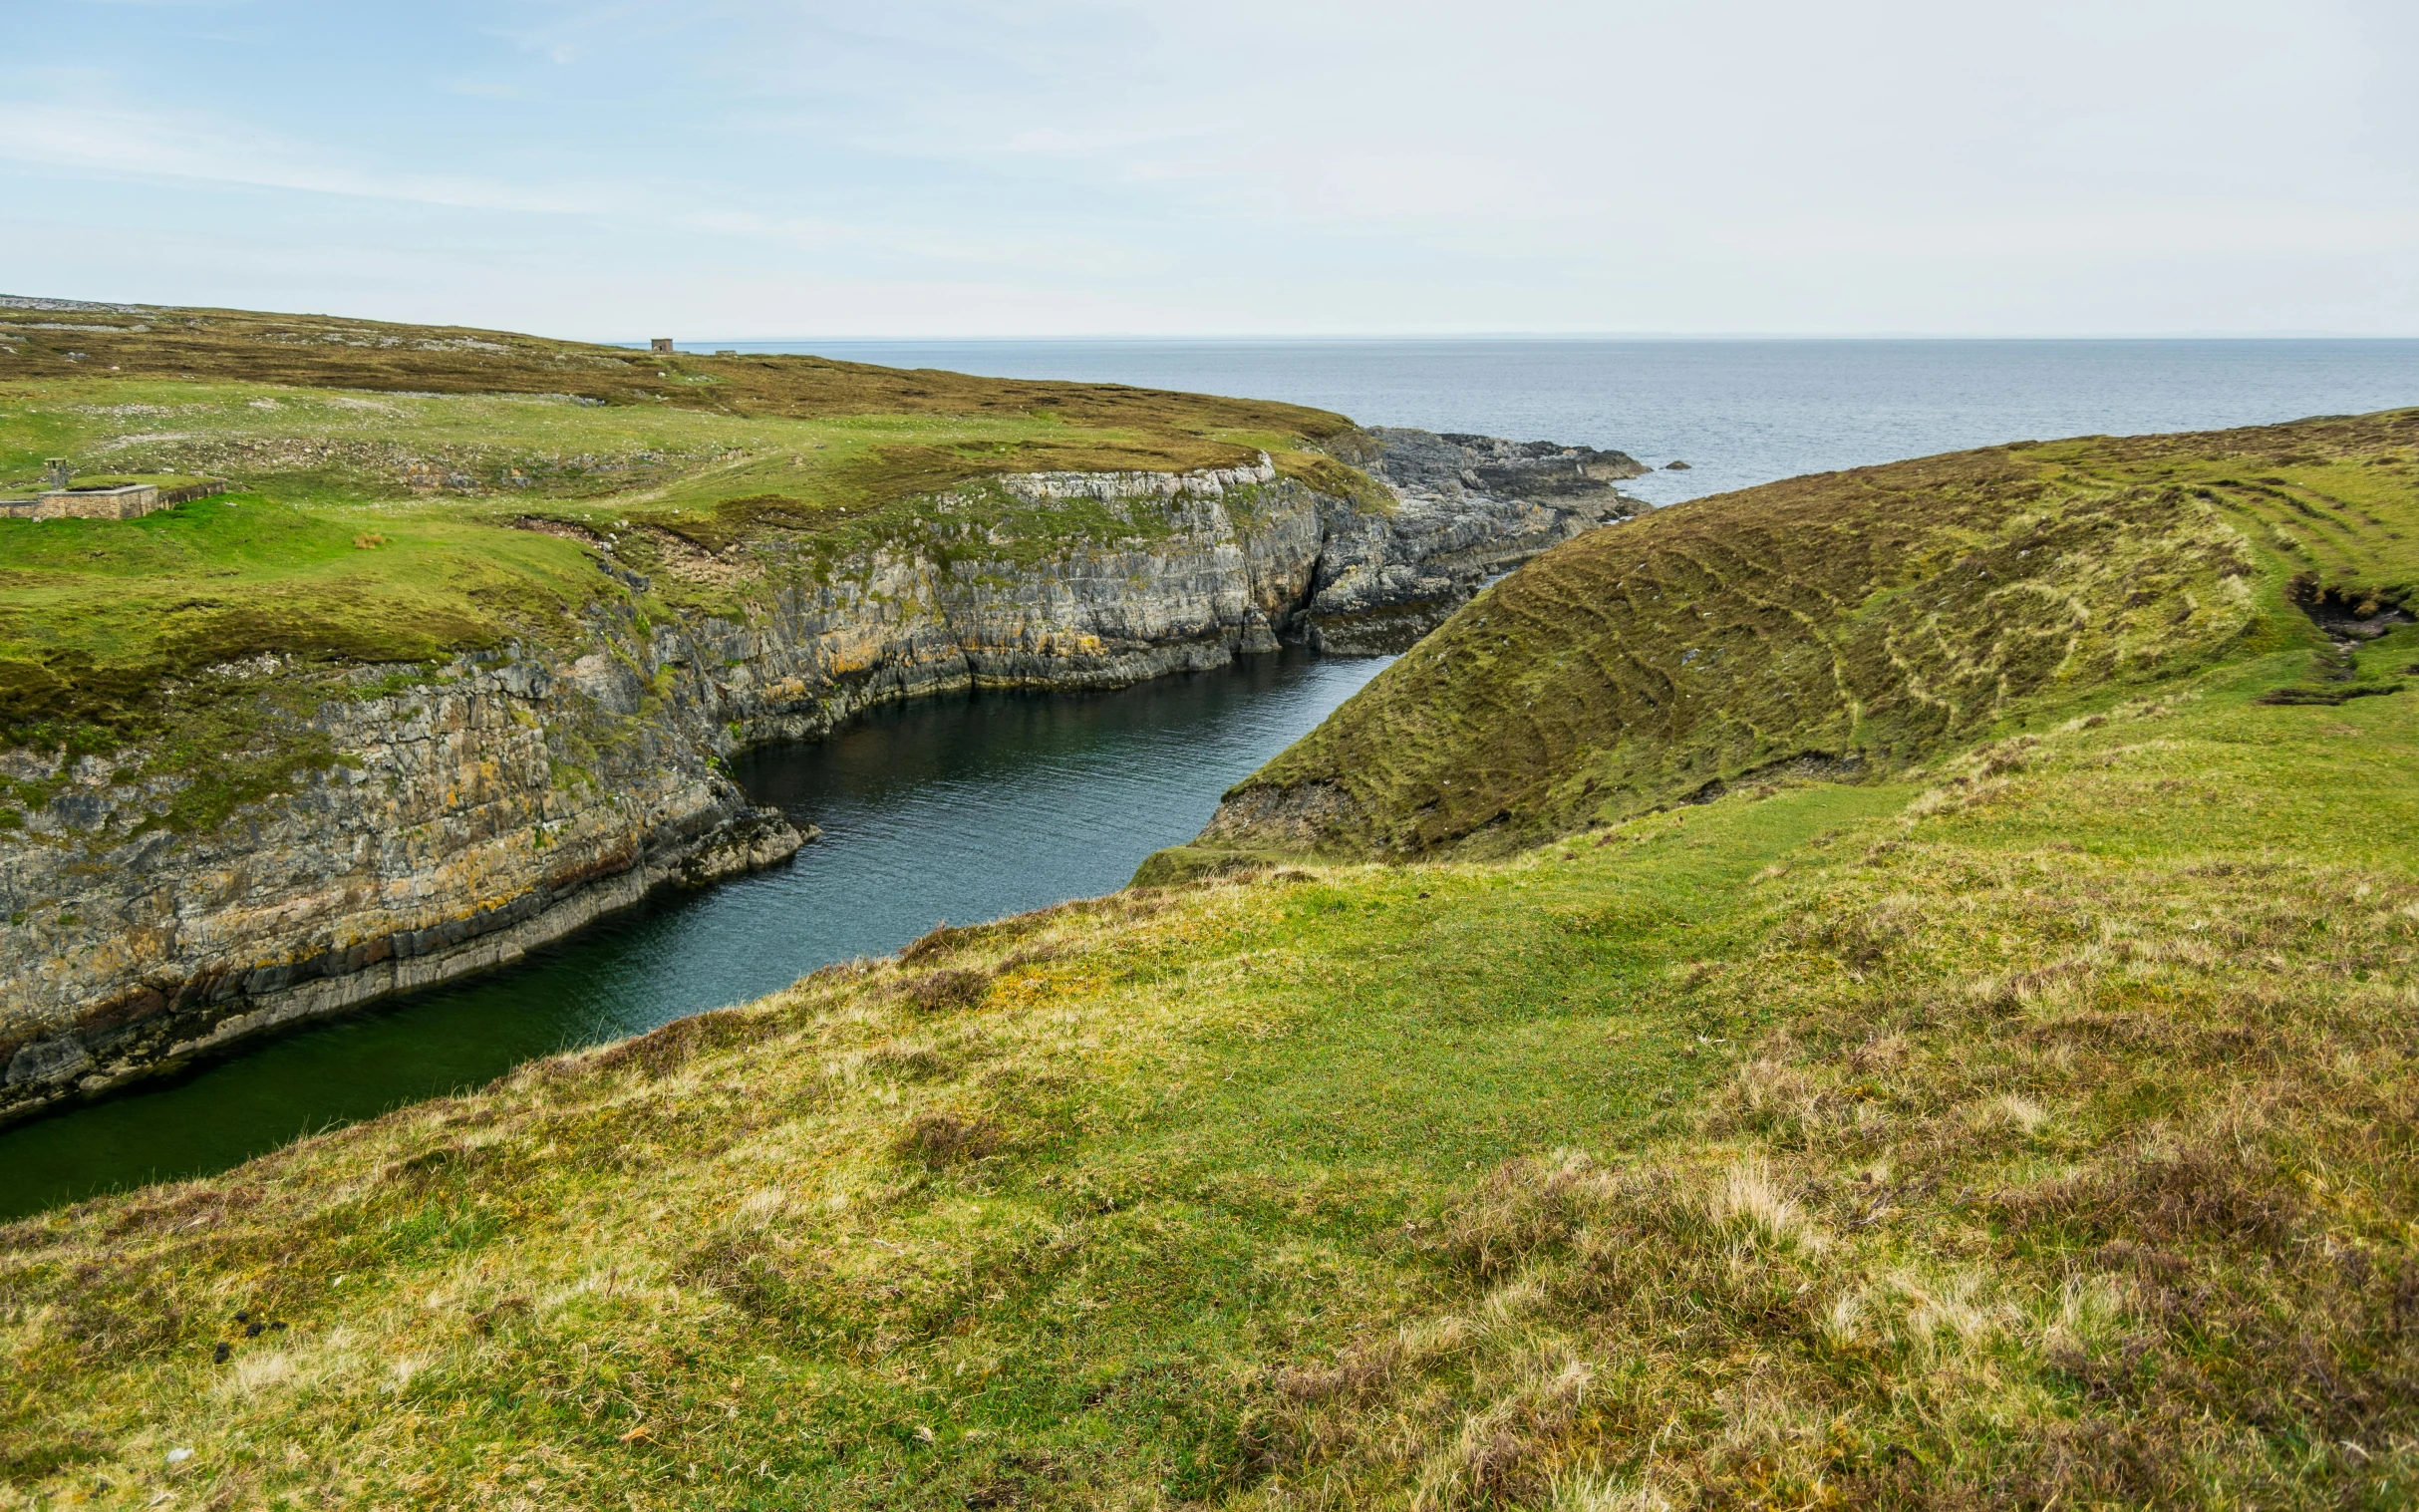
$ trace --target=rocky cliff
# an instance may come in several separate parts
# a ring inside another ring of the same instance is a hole
[[[1450,614],[1491,578],[1594,525],[1631,515],[1640,506],[1612,486],[1647,470],[1624,453],[1398,429],[1374,429],[1331,443],[1332,449],[1386,485],[1396,502],[1390,511],[1356,511],[1332,517],[1313,592],[1303,608],[1304,639],[1317,649],[1346,654],[1377,654],[1403,650]]]
[[[696,885],[783,859],[806,838],[721,775],[721,759],[750,744],[818,737],[872,704],[966,686],[1114,687],[1300,641],[1337,653],[1399,649],[1511,564],[1633,508],[1610,484],[1642,469],[1621,454],[1380,431],[1356,437],[1350,457],[1386,488],[1387,498],[1324,494],[1268,464],[1193,472],[1024,473],[932,499],[918,535],[839,563],[807,559],[775,535],[716,552],[667,535],[648,542],[648,567],[728,587],[741,609],[662,623],[624,609],[592,611],[578,646],[466,656],[430,668],[306,667],[274,658],[212,672],[275,693],[306,724],[312,752],[284,789],[204,826],[171,824],[176,784],[138,778],[140,756],[0,755],[18,791],[42,794],[0,847],[0,1118],[109,1088],[270,1029],[499,965],[668,883]],[[532,516],[524,525],[582,540],[602,571],[644,587],[628,543],[569,522]],[[1013,521],[1079,510],[1091,525],[1037,542]]]

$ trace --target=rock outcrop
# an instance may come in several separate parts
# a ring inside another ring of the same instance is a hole
[[[6,777],[51,789],[0,849],[0,1118],[112,1087],[270,1029],[494,967],[666,885],[702,885],[784,859],[809,837],[748,800],[719,768],[747,745],[818,737],[870,705],[966,686],[1110,687],[1225,662],[1294,639],[1337,653],[1399,649],[1510,565],[1632,508],[1610,486],[1637,466],[1618,454],[1376,431],[1353,455],[1392,498],[1333,497],[1261,465],[1199,473],[1030,474],[987,483],[1028,506],[1080,499],[1114,523],[1044,543],[1018,537],[974,496],[934,498],[916,538],[809,571],[777,537],[724,553],[657,554],[654,567],[740,585],[742,612],[668,623],[597,609],[580,647],[472,655],[398,681],[387,668],[309,669],[272,662],[228,673],[315,691],[309,732],[327,757],[279,793],[199,830],[164,824],[175,790],[130,777],[141,760],[5,753]],[[638,581],[609,541],[563,522],[526,523],[584,539],[604,572]]]
[[[1485,583],[1536,554],[1597,525],[1634,514],[1643,506],[1612,486],[1649,470],[1623,453],[1399,429],[1371,429],[1338,451],[1387,486],[1397,501],[1390,513],[1363,512],[1333,520],[1315,588],[1303,611],[1304,638],[1313,648],[1340,654],[1378,654],[1401,651],[1447,617]]]

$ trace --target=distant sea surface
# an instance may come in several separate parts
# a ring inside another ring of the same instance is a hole
[[[1629,483],[1627,490],[1661,504],[1790,476],[2020,440],[2224,428],[2419,405],[2419,340],[1866,340],[1437,339],[1431,340],[1069,340],[740,342],[682,344],[692,351],[804,352],[850,361],[1008,377],[1092,381],[1288,401],[1342,413],[1360,422],[1620,449],[1658,467],[1678,458],[1692,465]]]

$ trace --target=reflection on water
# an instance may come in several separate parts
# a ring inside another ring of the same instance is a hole
[[[673,895],[607,920],[507,971],[281,1038],[180,1079],[0,1132],[0,1215],[17,1215],[95,1190],[226,1168],[303,1133],[491,1079],[526,1058],[649,1029],[678,1017],[765,994],[830,961],[891,952],[939,921],[971,922],[1119,888],[1145,854],[1197,832],[1225,788],[1308,730],[1381,668],[1378,661],[1320,660],[1288,653],[1100,695],[990,693],[930,700],[873,713],[827,742],[754,752],[734,772],[754,796],[825,829],[791,864],[700,894]]]

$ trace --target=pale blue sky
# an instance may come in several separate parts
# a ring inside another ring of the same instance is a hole
[[[1106,0],[612,0],[305,4],[279,0],[0,0],[0,292],[330,311],[613,339],[899,335],[1562,332],[2069,334],[2419,333],[2419,17],[2410,0],[2104,0],[1983,5],[1942,0],[1722,0],[1701,4],[1265,0],[1145,5]]]

